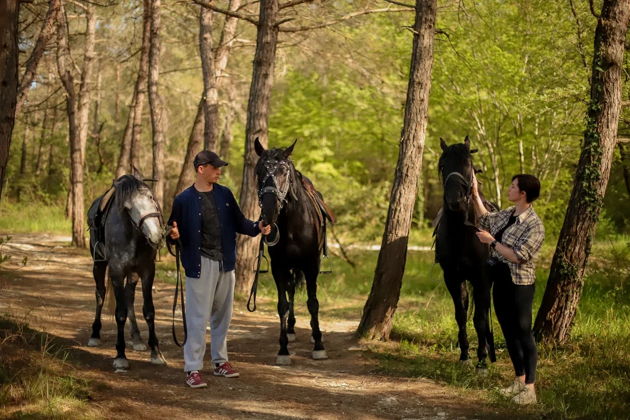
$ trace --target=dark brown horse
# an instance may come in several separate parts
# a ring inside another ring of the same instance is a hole
[[[469,346],[466,328],[469,299],[466,279],[472,286],[472,296],[474,303],[474,311],[473,320],[478,339],[477,357],[478,357],[477,369],[484,371],[487,369],[486,359],[489,349],[491,362],[495,360],[493,340],[489,320],[491,283],[486,272],[486,264],[489,254],[488,246],[480,242],[475,234],[477,230],[477,221],[471,200],[473,168],[472,155],[476,150],[470,150],[470,143],[468,135],[463,143],[449,146],[441,139],[442,154],[439,160],[439,171],[442,179],[444,192],[442,213],[436,231],[436,258],[443,270],[445,282],[454,302],[455,316],[459,331],[458,340],[460,351],[460,361],[465,362],[469,360]],[[490,203],[483,200],[487,208],[492,211],[497,209]]]
[[[312,341],[314,345],[312,353],[312,359],[327,359],[318,320],[319,304],[317,298],[317,281],[324,242],[325,230],[325,216],[332,221],[333,217],[321,198],[308,179],[296,170],[289,157],[293,150],[295,143],[285,149],[272,149],[266,151],[257,139],[254,147],[260,158],[256,166],[261,216],[265,224],[272,225],[272,231],[266,239],[271,260],[271,267],[278,293],[278,312],[280,319],[280,348],[275,363],[286,366],[291,363],[287,342],[295,340],[294,294],[296,286],[303,277],[306,281],[308,310],[311,316]]]

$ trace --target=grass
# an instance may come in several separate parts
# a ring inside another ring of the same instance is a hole
[[[0,232],[23,233],[32,233],[41,232],[70,235],[71,229],[71,220],[65,218],[64,209],[62,206],[50,205],[40,201],[33,201],[18,203],[14,203],[3,199],[0,203]]]
[[[0,417],[21,418],[97,418],[98,416],[87,404],[89,397],[89,385],[86,381],[79,379],[71,373],[73,369],[67,359],[69,354],[64,347],[57,344],[49,335],[31,330],[22,321],[1,317],[0,322],[0,395]]]

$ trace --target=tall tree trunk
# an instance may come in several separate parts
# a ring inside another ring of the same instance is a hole
[[[48,43],[54,35],[57,27],[58,15],[61,8],[61,0],[49,0],[49,5],[48,10],[38,37],[30,56],[25,64],[26,69],[21,79],[18,94],[17,107],[17,112],[26,98],[26,94],[34,78],[38,64],[45,50]]]
[[[5,0],[0,2],[0,198],[1,200],[5,180],[11,141],[15,121],[15,117],[18,89],[18,30],[19,0]]]
[[[149,74],[148,78],[149,94],[149,100],[151,112],[153,159],[153,169],[152,176],[155,181],[153,187],[153,191],[156,202],[163,208],[164,190],[165,181],[164,164],[165,126],[166,124],[164,108],[158,89],[159,77],[159,71],[161,48],[160,34],[161,14],[161,0],[151,0],[151,32],[149,54]]]
[[[254,142],[257,137],[262,145],[268,147],[268,131],[269,105],[273,80],[278,34],[279,29],[276,22],[279,8],[278,0],[261,0],[257,36],[256,49],[253,66],[253,71],[248,103],[243,173],[240,197],[240,207],[245,216],[251,219],[258,218],[258,200],[256,192],[256,182],[254,168],[258,158],[254,148]],[[245,235],[238,235],[237,242],[236,287],[237,293],[244,294],[249,291],[253,277],[253,272],[258,240]]]
[[[193,183],[195,179],[195,174],[193,166],[193,161],[196,154],[200,152],[203,144],[204,126],[204,99],[202,98],[199,103],[196,115],[190,135],[184,160],[174,195],[178,194]]]
[[[219,114],[217,81],[215,63],[215,59],[212,44],[212,35],[214,12],[204,7],[200,7],[200,14],[199,45],[202,68],[204,87],[203,97],[204,107],[204,150],[214,150],[215,152],[219,130],[218,120]]]
[[[84,49],[83,67],[78,93],[74,84],[75,77],[72,72],[71,64],[72,60],[70,52],[65,14],[62,6],[57,32],[58,38],[57,63],[59,74],[67,96],[66,100],[69,130],[70,158],[71,165],[70,172],[71,189],[69,195],[71,200],[68,206],[71,213],[72,227],[72,244],[78,247],[85,247],[84,224],[84,177],[85,151],[89,129],[89,115],[91,96],[91,88],[93,70],[96,20],[90,4],[86,8],[86,35]]]
[[[25,125],[24,132],[22,140],[20,163],[17,182],[17,201],[21,203],[22,197],[23,188],[25,184],[24,182],[26,174],[27,154],[28,145],[31,135],[32,130],[31,125],[30,118],[26,117],[24,125]]]
[[[630,3],[626,0],[604,0],[595,35],[591,82],[591,97],[587,115],[587,124],[571,196],[550,270],[549,278],[541,306],[536,318],[534,332],[538,340],[563,344],[569,338],[574,318],[583,288],[585,268],[588,260],[592,236],[601,210],[610,172],[617,135],[618,122],[621,106],[622,70],[625,38],[630,17]]]
[[[42,152],[45,141],[46,131],[49,127],[48,128],[49,120],[49,110],[45,108],[44,112],[43,119],[41,123],[40,135],[39,136],[37,149],[35,153],[35,173],[38,177],[41,172],[43,159]]]
[[[399,146],[399,155],[390,200],[390,205],[371,291],[364,308],[362,318],[357,331],[359,335],[372,339],[388,339],[392,328],[393,318],[399,298],[406,261],[408,238],[418,186],[418,179],[421,172],[422,155],[425,141],[428,113],[428,107],[433,57],[433,47],[437,4],[437,0],[417,0],[412,59],[405,110],[404,123]]]
[[[133,168],[139,168],[139,145],[142,132],[142,116],[146,100],[148,75],[151,26],[151,5],[150,0],[143,0],[143,30],[139,64],[134,90],[121,145],[121,150],[116,171],[117,178],[127,173],[133,174]]]

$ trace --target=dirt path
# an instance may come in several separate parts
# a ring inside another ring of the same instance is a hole
[[[105,315],[101,348],[86,347],[93,317],[94,293],[90,259],[87,252],[66,246],[70,238],[46,235],[14,235],[2,252],[13,256],[0,273],[0,311],[25,320],[32,327],[56,337],[72,350],[71,361],[79,373],[92,384],[92,402],[106,418],[268,418],[279,419],[312,418],[330,419],[335,418],[369,419],[382,418],[499,418],[503,416],[475,400],[476,391],[467,391],[464,397],[455,390],[428,380],[391,377],[375,374],[375,362],[363,355],[361,347],[352,336],[359,319],[337,320],[321,319],[329,360],[311,361],[308,321],[302,317],[297,324],[298,339],[290,349],[295,352],[292,367],[279,367],[274,365],[278,331],[277,315],[260,310],[250,315],[241,303],[237,303],[228,345],[231,360],[242,374],[237,380],[205,376],[210,384],[207,389],[191,390],[184,385],[182,353],[173,343],[170,331],[170,310],[173,286],[156,280],[154,295],[157,313],[157,330],[162,350],[169,363],[165,368],[149,365],[147,352],[127,352],[132,367],[127,373],[115,374],[111,366],[115,350],[115,323],[111,317]],[[146,325],[139,321],[140,328],[146,340]],[[21,268],[22,257],[28,257],[27,265]]]

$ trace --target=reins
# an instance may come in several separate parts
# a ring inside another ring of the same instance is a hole
[[[262,259],[268,260],[264,254],[264,236],[260,239],[259,248],[259,254],[257,260],[254,279],[252,285],[247,303],[247,310],[250,312],[254,312],[257,308],[256,304],[256,300],[258,283],[258,279],[260,271],[260,267]]]
[[[181,243],[178,238],[175,245],[175,254],[173,254],[169,246],[169,252],[175,256],[176,260],[176,285],[172,310],[172,334],[174,342],[178,347],[182,347],[187,342],[187,325],[185,311],[184,286],[181,274],[180,259],[180,253]],[[182,320],[184,332],[184,337],[181,345],[178,340],[175,329],[175,315],[178,299],[178,295],[181,299],[181,304]]]

